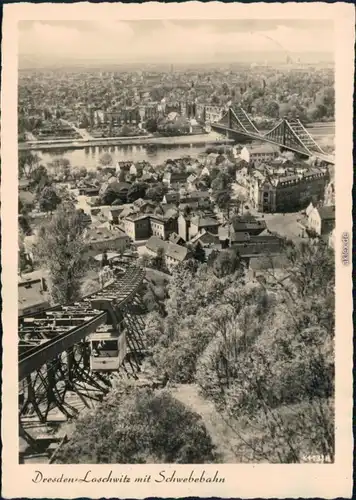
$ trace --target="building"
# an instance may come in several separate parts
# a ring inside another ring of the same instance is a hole
[[[194,117],[189,120],[189,133],[192,134],[201,134],[204,132],[201,126]]]
[[[178,218],[178,233],[181,238],[185,241],[189,241],[189,235],[190,221],[191,217],[188,215],[180,214]]]
[[[244,215],[242,216],[236,216],[230,225],[229,230],[229,234],[230,240],[237,237],[236,235],[239,233],[246,233],[252,236],[256,236],[260,234],[267,229],[266,221],[262,220],[258,220],[254,217],[250,215]]]
[[[278,174],[274,175],[264,171],[255,170],[250,178],[249,189],[249,197],[252,204],[259,212],[281,212],[296,211],[305,207],[311,202],[315,203],[323,199],[328,176],[327,172],[317,169],[311,169],[306,172],[300,173],[286,171],[282,176]]]
[[[134,241],[145,240],[149,238],[151,234],[151,227],[150,218],[148,214],[140,215],[142,214],[127,216],[124,220],[124,229],[126,234]]]
[[[170,193],[166,193],[163,198],[162,203],[167,204],[178,204],[180,200],[180,194],[177,192],[168,192]]]
[[[157,215],[149,215],[150,221],[151,233],[153,236],[157,236],[164,240],[168,238],[173,233],[177,233],[178,227],[177,218],[171,218],[163,216],[157,214]]]
[[[195,246],[199,243],[202,248],[208,248],[221,249],[221,243],[218,235],[217,234],[213,234],[208,231],[203,230],[203,231],[197,234],[188,242]]]
[[[45,279],[42,276],[41,278],[31,279],[26,280],[26,279],[21,280],[18,285],[18,315],[21,316],[28,314],[33,314],[44,310],[50,308],[50,297]]]
[[[84,186],[79,188],[79,195],[81,196],[85,196],[89,197],[98,196],[100,191],[99,187],[95,186]]]
[[[141,198],[140,198],[132,203],[136,210],[137,208],[141,214],[145,214],[152,213],[156,207],[155,203],[149,200],[145,200]]]
[[[275,211],[279,212],[299,210],[307,206],[311,201],[314,203],[323,200],[325,188],[328,180],[328,173],[318,169],[312,169],[307,172],[298,176],[283,176],[279,178],[276,187],[276,204]]]
[[[163,176],[163,183],[169,186],[176,184],[185,184],[189,175],[188,173],[184,172],[165,172]]]
[[[241,151],[240,155],[241,159],[242,159],[248,163],[261,163],[266,161],[270,161],[279,156],[279,147],[268,144],[255,145],[257,146],[252,145],[244,146]]]
[[[207,191],[194,191],[192,192],[188,192],[190,193],[185,196],[181,196],[181,200],[180,198],[181,203],[193,203],[197,202],[200,204],[207,202],[211,202],[210,201],[211,194]]]
[[[190,257],[190,253],[186,247],[172,243],[168,241],[164,241],[156,236],[151,236],[147,242],[146,245],[148,252],[154,255],[157,255],[159,249],[162,249],[166,266],[170,270],[180,263],[186,260]]]
[[[248,233],[235,233],[231,239],[231,246],[238,249],[255,249],[259,249],[261,254],[266,253],[266,254],[271,253],[275,254],[280,252],[281,248],[281,239],[276,236],[272,235],[251,235]],[[247,253],[247,250],[243,251]]]
[[[104,226],[88,229],[85,234],[85,238],[89,254],[94,256],[105,251],[124,252],[130,245],[130,237],[118,228],[114,228],[108,224]]]
[[[335,205],[335,184],[333,180],[326,185],[324,197],[324,204],[327,205]]]
[[[245,263],[249,268],[251,259],[262,258],[267,260],[279,255],[282,253],[282,240],[275,236],[271,235],[265,236],[249,236],[248,241],[242,242],[237,242],[233,243],[234,248],[236,248],[240,257],[241,261]]]
[[[309,213],[308,220],[308,225],[309,229],[314,230],[316,234],[320,236],[329,235],[333,230],[335,226],[335,206],[329,206],[316,207]]]
[[[114,178],[112,178],[112,180],[105,183],[101,186],[100,191],[100,195],[103,196],[107,191],[111,191],[117,194],[117,197],[123,200],[126,200],[129,189],[132,185],[129,183],[123,182],[119,182]]]
[[[200,176],[201,178],[206,176],[209,177],[210,177],[210,171],[208,167],[206,166],[204,166],[201,171],[200,174]]]
[[[223,108],[219,106],[206,106],[205,109],[205,121],[209,123],[212,123],[220,121],[222,119],[224,112]]]
[[[194,190],[196,189],[196,185],[198,180],[198,176],[194,173],[192,173],[188,176],[187,180],[187,184],[188,190]]]
[[[328,239],[328,244],[330,248],[335,249],[335,227],[330,233]]]
[[[169,241],[172,243],[179,245],[184,245],[185,243],[185,241],[176,233],[171,233],[169,237]]]
[[[124,226],[125,232],[133,241],[145,240],[153,235],[161,238],[164,240],[168,238],[173,233],[177,232],[178,228],[177,218],[158,214],[134,214],[124,218]]]
[[[189,240],[195,236],[199,233],[203,231],[209,232],[209,233],[217,235],[220,224],[215,218],[207,216],[201,217],[203,216],[194,216],[190,218],[189,236]]]

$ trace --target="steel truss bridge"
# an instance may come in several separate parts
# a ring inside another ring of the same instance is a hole
[[[296,153],[304,155],[309,157],[314,156],[327,163],[334,164],[334,157],[325,153],[305,128],[299,119],[289,119],[283,118],[269,131],[263,134],[259,131],[243,108],[237,106],[230,107],[220,121],[211,124],[212,129],[218,132],[226,134],[228,136],[237,136],[267,142],[281,147]]]
[[[91,407],[94,401],[101,401],[109,391],[112,385],[111,379],[113,375],[105,372],[91,372],[89,363],[90,351],[86,338],[89,334],[100,331],[117,331],[124,328],[126,333],[127,353],[121,366],[124,374],[137,378],[144,348],[143,341],[143,322],[142,315],[144,308],[140,300],[139,289],[145,278],[144,268],[132,265],[125,270],[124,274],[102,290],[76,303],[65,306],[57,306],[31,316],[19,317],[19,424],[20,436],[36,449],[36,442],[27,430],[36,422],[42,424],[58,421],[58,416],[53,416],[53,411],[59,413],[66,420],[77,416],[79,411],[72,399],[82,402],[84,406]]]

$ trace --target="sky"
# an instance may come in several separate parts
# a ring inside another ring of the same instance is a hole
[[[19,23],[19,56],[51,57],[53,61],[57,59],[114,59],[124,62],[139,62],[153,60],[163,62],[217,60],[222,53],[233,58],[239,51],[250,52],[279,52],[286,54],[316,52],[333,52],[334,48],[332,21],[326,20],[242,20],[159,20],[125,21],[121,20],[105,21],[23,21]]]

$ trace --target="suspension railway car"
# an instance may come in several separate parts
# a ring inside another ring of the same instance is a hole
[[[90,368],[92,372],[100,372],[117,371],[122,364],[127,353],[126,332],[105,332],[95,332],[88,337],[90,348]]]

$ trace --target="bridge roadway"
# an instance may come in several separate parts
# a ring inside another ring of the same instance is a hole
[[[112,308],[119,309],[132,300],[136,294],[145,277],[145,269],[132,265],[126,271],[124,275],[115,280],[112,284],[75,304],[68,306],[57,306],[30,317],[26,316],[19,319],[19,359],[18,363],[19,373],[19,381],[23,380],[33,372],[40,369],[43,365],[81,341],[89,334],[95,332],[100,325],[110,322],[110,311],[105,304],[110,303]]]
[[[296,153],[301,154],[307,155],[307,153],[297,149],[289,145],[283,145],[268,137],[264,135],[260,134],[254,134],[251,132],[233,129],[219,123],[212,123],[211,128],[217,132],[222,133],[229,133],[229,132],[238,136],[243,136],[252,140],[256,140],[269,143],[278,146],[282,147]],[[313,155],[321,160],[331,164],[335,164],[335,160],[334,156],[330,155],[323,154],[318,152],[312,152]]]

